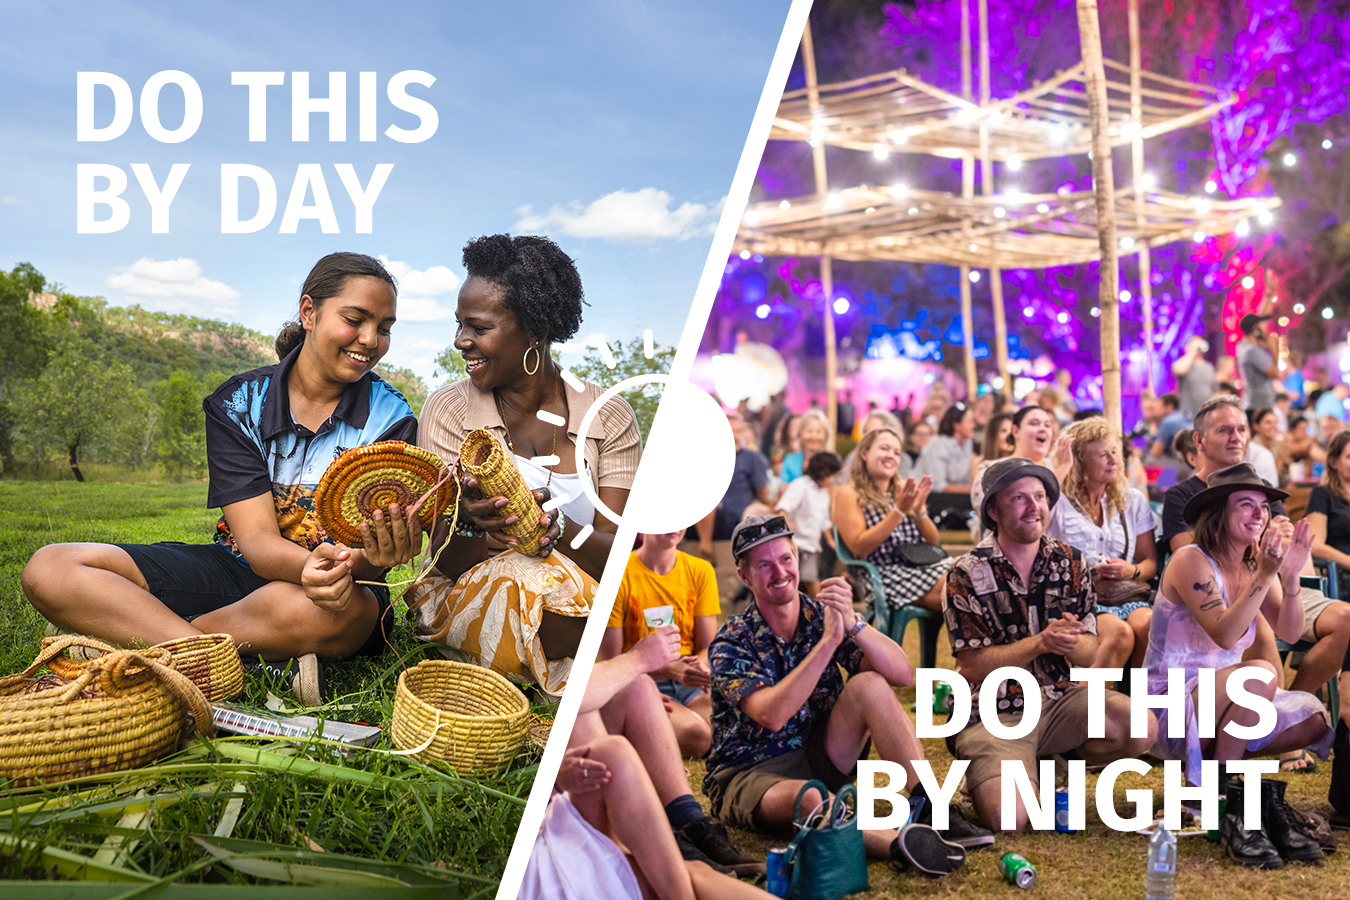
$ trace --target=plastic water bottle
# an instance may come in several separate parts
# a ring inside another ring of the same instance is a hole
[[[1145,900],[1173,900],[1176,868],[1177,844],[1176,837],[1159,822],[1157,830],[1149,839],[1145,880]]]

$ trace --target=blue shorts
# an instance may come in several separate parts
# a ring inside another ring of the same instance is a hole
[[[178,542],[163,542],[149,545],[114,544],[128,553],[145,579],[151,594],[175,614],[188,621],[198,616],[230,605],[270,583],[237,559],[221,544],[190,544]],[[380,606],[380,619],[357,654],[376,655],[384,649],[386,635],[391,633],[394,621],[388,587],[372,587]]]
[[[687,706],[705,693],[701,690],[684,685],[674,679],[662,679],[655,682],[661,693],[670,697],[683,706]]]
[[[1097,615],[1106,614],[1111,615],[1124,621],[1135,611],[1142,608],[1152,608],[1152,603],[1144,601],[1130,601],[1116,606],[1107,606],[1098,604],[1095,611]]]

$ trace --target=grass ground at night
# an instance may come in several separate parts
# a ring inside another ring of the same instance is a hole
[[[1020,853],[1035,865],[1039,882],[1031,894],[1061,900],[1138,900],[1143,897],[1147,837],[1120,833],[1103,826],[1095,811],[1096,774],[1087,774],[1087,829],[1081,833],[1030,832],[1013,836],[999,835],[994,847],[971,852],[962,871],[936,880],[913,874],[897,874],[882,862],[869,865],[870,892],[856,896],[880,898],[917,896],[966,900],[1003,897],[1012,900],[1027,895],[1001,878],[996,862],[1006,852]],[[1318,868],[1294,863],[1274,872],[1253,871],[1228,862],[1217,844],[1202,837],[1180,838],[1175,897],[1179,900],[1268,900],[1276,898],[1344,900],[1350,893],[1350,832],[1336,832],[1344,846]],[[1295,808],[1312,808],[1326,816],[1331,812],[1326,799],[1330,776],[1330,763],[1322,763],[1317,773],[1308,775],[1286,774],[1276,776],[1288,781],[1287,798]],[[1159,764],[1149,776],[1125,775],[1117,780],[1114,793],[1119,815],[1134,816],[1134,805],[1125,802],[1125,790],[1144,788],[1154,791],[1154,810],[1162,808],[1163,769]],[[763,857],[772,846],[784,846],[788,835],[764,836],[732,827],[731,836],[748,854]],[[951,759],[943,740],[923,740],[924,751],[940,781],[945,778]],[[699,761],[685,763],[693,787],[706,808],[701,786],[705,766]],[[910,660],[917,667],[919,654],[917,627],[909,628],[904,645]],[[944,630],[938,642],[938,667],[955,669]],[[904,709],[911,710],[915,701],[913,688],[899,691]],[[885,814],[884,804],[876,812]]]
[[[161,897],[174,895],[179,882],[242,886],[232,896],[254,896],[277,880],[251,876],[211,859],[189,835],[213,835],[231,799],[243,800],[232,837],[260,843],[234,851],[266,861],[301,862],[329,870],[318,873],[324,888],[277,887],[284,895],[343,896],[342,891],[358,890],[361,896],[493,897],[534,777],[537,756],[527,751],[503,774],[476,780],[460,779],[449,768],[366,752],[340,759],[325,749],[291,743],[268,745],[265,749],[307,757],[325,765],[312,775],[301,776],[262,765],[244,765],[217,750],[221,743],[202,741],[149,768],[67,788],[0,793],[0,879],[0,897],[47,897],[59,883],[23,884],[19,881],[71,878],[68,853],[108,859],[118,869],[103,876],[123,883],[85,886],[62,896],[113,897],[141,886]],[[217,515],[205,508],[206,484],[132,484],[0,481],[0,674],[24,670],[35,655],[46,623],[22,597],[18,576],[31,553],[44,544],[62,541],[208,541]],[[389,726],[398,673],[428,655],[402,618],[403,605],[396,600],[397,626],[381,656],[346,662],[329,686],[334,699],[317,715]],[[237,702],[261,708],[267,701],[267,686],[249,676]],[[150,814],[138,819],[136,807],[127,805],[136,789],[158,797]],[[259,743],[229,740],[234,746],[259,747]],[[332,868],[363,870],[334,876]],[[376,747],[394,749],[385,738]],[[290,693],[276,692],[292,705]]]

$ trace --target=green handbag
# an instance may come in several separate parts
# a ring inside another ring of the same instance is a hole
[[[828,820],[819,828],[808,827],[802,818],[801,801],[808,790],[815,788],[823,795],[829,794],[826,786],[817,779],[806,783],[799,792],[794,808],[794,825],[798,831],[788,846],[785,855],[788,882],[785,900],[838,900],[846,895],[865,891],[869,888],[868,873],[862,833],[857,827],[856,788],[850,783],[838,792],[828,813]],[[851,810],[847,803],[850,798],[853,804]]]

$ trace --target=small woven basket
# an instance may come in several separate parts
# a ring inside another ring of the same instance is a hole
[[[520,519],[517,523],[503,529],[505,533],[517,540],[519,552],[532,556],[537,554],[546,529],[541,521],[542,511],[540,505],[528,487],[512,459],[507,455],[494,435],[488,429],[476,429],[467,435],[460,448],[460,465],[477,479],[484,497],[504,496],[509,502],[500,512],[503,518],[513,515]]]
[[[160,643],[154,647],[169,650],[172,655],[172,668],[186,675],[202,692],[209,702],[214,703],[232,698],[242,691],[244,678],[240,656],[231,636],[227,634],[200,634]]]
[[[397,502],[403,510],[411,507],[425,494],[435,489],[435,493],[416,512],[423,530],[430,529],[449,503],[454,487],[450,479],[441,479],[444,463],[437,454],[401,441],[383,441],[346,450],[331,463],[320,480],[314,495],[314,512],[325,535],[350,547],[362,547],[361,522],[373,523],[372,513],[377,509],[387,511],[390,503]]]
[[[446,761],[455,771],[466,776],[498,772],[518,754],[528,732],[529,704],[523,693],[500,674],[475,665],[446,660],[426,660],[401,674],[397,685],[391,730],[392,741],[401,751],[428,745],[414,756],[420,759],[434,758]]]
[[[232,698],[243,689],[243,672],[240,657],[229,634],[201,634],[159,643],[150,649],[166,649],[172,656],[169,666],[189,678],[201,691],[208,701],[212,703]],[[70,635],[78,640],[65,644],[63,653],[69,657],[72,650],[82,651],[86,659],[118,651],[115,646],[96,638]],[[56,638],[48,637],[43,642],[43,648]]]
[[[0,776],[13,788],[135,768],[171,753],[192,730],[208,736],[215,732],[210,706],[199,689],[186,676],[172,668],[172,653],[161,648],[138,651],[112,650],[88,661],[76,661],[65,655],[68,647],[87,644],[87,637],[68,635],[45,639],[38,657],[24,672],[0,678]],[[32,678],[44,665],[51,671],[47,676]]]

